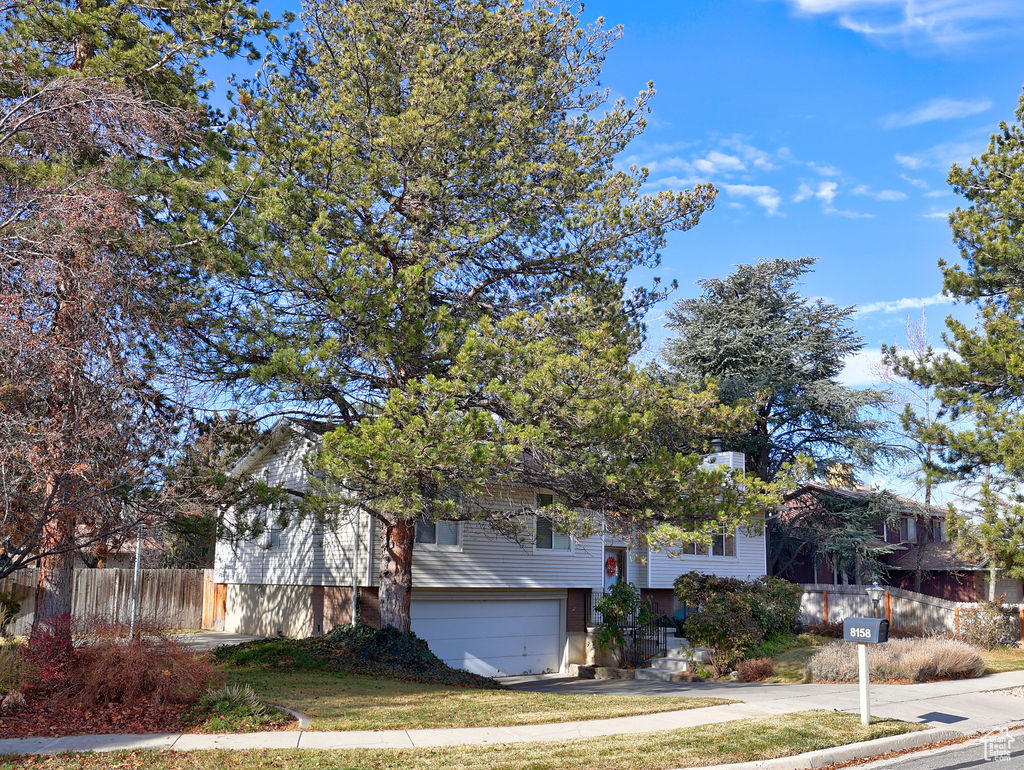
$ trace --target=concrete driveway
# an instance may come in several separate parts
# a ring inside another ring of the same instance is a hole
[[[264,637],[215,631],[204,631],[195,633],[170,635],[189,649],[196,651],[208,651],[223,645],[232,645]]]
[[[871,715],[949,727],[965,732],[984,732],[996,726],[1024,721],[1024,698],[998,691],[1024,685],[1024,671],[1012,671],[973,679],[908,685],[871,685]],[[741,701],[773,713],[782,713],[811,709],[820,709],[859,712],[859,697],[857,684],[833,684],[699,683],[669,683],[639,680],[582,680],[568,677],[546,678],[512,677],[502,681],[513,688],[539,692],[649,696],[695,696],[727,698]]]

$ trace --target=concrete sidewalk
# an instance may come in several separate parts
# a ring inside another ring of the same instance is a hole
[[[22,754],[149,749],[195,750],[214,749],[280,749],[411,748],[437,746],[555,741],[620,734],[638,734],[816,709],[858,712],[859,704],[856,685],[821,685],[693,683],[679,684],[618,680],[600,681],[545,677],[519,678],[505,682],[518,689],[567,693],[596,693],[643,696],[698,696],[728,698],[742,702],[724,705],[619,718],[522,726],[374,731],[347,731],[325,732],[299,730],[236,734],[101,735],[0,740],[0,754]],[[973,679],[913,685],[872,685],[872,715],[926,724],[964,736],[1024,722],[1024,699],[998,691],[1024,685],[1024,670]],[[907,740],[919,746],[934,740],[932,730],[912,734]]]
[[[411,748],[437,746],[555,741],[629,733],[640,733],[677,729],[742,719],[764,717],[776,713],[742,703],[619,718],[522,726],[375,731],[342,731],[324,732],[299,730],[232,734],[95,735],[54,738],[0,739],[0,754],[23,754],[150,749],[196,750],[215,749],[270,749],[293,748],[316,749],[373,748]]]

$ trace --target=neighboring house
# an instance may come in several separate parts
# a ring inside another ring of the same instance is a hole
[[[945,509],[929,506],[870,487],[817,483],[807,483],[788,495],[786,505],[779,514],[779,525],[774,524],[773,547],[778,547],[780,530],[791,533],[815,527],[835,526],[835,518],[829,513],[841,505],[870,507],[873,503],[879,511],[885,510],[888,515],[880,513],[872,523],[874,538],[868,545],[889,552],[881,556],[881,573],[873,576],[859,575],[848,559],[844,562],[817,553],[812,536],[788,545],[788,552],[774,559],[776,575],[800,583],[849,584],[873,578],[893,586],[955,601],[973,601],[986,599],[988,572],[985,562],[975,563],[960,556],[947,538]],[[1021,601],[1021,580],[997,580],[996,595],[1005,594],[1007,602]],[[799,527],[788,526],[796,521],[801,522]]]
[[[491,676],[565,671],[569,664],[586,662],[586,629],[593,599],[615,580],[631,581],[670,615],[674,611],[673,580],[691,570],[750,579],[766,573],[764,526],[749,532],[723,533],[707,552],[676,556],[632,550],[625,542],[601,535],[578,538],[559,533],[544,518],[530,516],[524,524],[533,535],[525,546],[499,534],[486,522],[423,522],[418,525],[413,559],[412,630],[427,641],[434,652],[451,665]],[[226,631],[241,633],[308,636],[351,621],[355,587],[358,620],[375,626],[379,623],[377,600],[379,545],[374,523],[368,515],[353,513],[331,530],[307,521],[269,531],[261,540],[218,541],[215,562],[215,582],[227,584]],[[303,458],[330,426],[310,421],[280,420],[272,430],[269,439],[243,459],[233,472],[239,475],[252,474],[301,493],[306,481]],[[497,484],[492,495],[511,511],[553,501],[551,490]],[[705,461],[742,468],[743,456],[737,453],[717,453]]]

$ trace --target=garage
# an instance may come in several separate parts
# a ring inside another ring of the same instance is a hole
[[[562,655],[563,602],[557,599],[497,598],[493,596],[462,598],[422,598],[414,596],[411,605],[411,627],[413,632],[427,641],[432,651],[449,665],[486,676],[533,674],[559,671]]]

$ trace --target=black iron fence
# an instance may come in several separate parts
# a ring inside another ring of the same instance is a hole
[[[666,653],[668,633],[675,628],[670,618],[654,599],[643,599],[640,606],[625,614],[617,613],[607,620],[618,628],[624,643],[618,651],[619,664],[624,667],[635,668],[647,666],[652,659]],[[592,591],[588,604],[587,623],[588,627],[603,623],[606,619],[596,606],[604,594]]]

